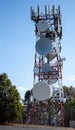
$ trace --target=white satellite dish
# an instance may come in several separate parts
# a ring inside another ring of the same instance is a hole
[[[49,26],[47,22],[48,21],[43,20],[39,20],[38,24],[37,22],[37,27],[38,31],[43,32],[45,32],[49,30]]]
[[[50,61],[56,57],[56,49],[54,47],[49,54],[46,55],[48,56],[46,56],[48,60],[49,61]]]
[[[43,37],[36,42],[36,46],[35,47],[37,52],[41,55],[46,55],[51,52],[52,48],[52,42],[47,38]]]
[[[51,67],[50,67],[49,63],[46,63],[42,65],[42,71],[43,73],[47,73],[51,71]]]
[[[36,83],[33,88],[33,97],[39,101],[42,101],[48,99],[50,96],[50,88],[48,84],[43,81]]]

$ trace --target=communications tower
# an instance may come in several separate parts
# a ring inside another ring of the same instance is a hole
[[[34,75],[33,88],[33,97],[38,101],[44,101],[48,99],[51,99],[52,105],[53,108],[55,107],[54,104],[54,102],[58,102],[59,106],[60,106],[60,110],[57,109],[58,116],[60,117],[61,123],[63,127],[64,125],[64,96],[62,82],[62,74],[63,62],[64,58],[61,57],[61,47],[62,29],[62,23],[61,18],[60,5],[56,10],[54,4],[51,9],[50,5],[45,5],[43,13],[42,11],[41,11],[39,6],[37,4],[37,9],[35,10],[32,6],[31,9],[31,20],[34,21],[35,25],[35,35],[36,37],[34,62],[34,72],[33,77]],[[56,111],[54,108],[52,114],[52,121],[56,121],[57,115],[56,116]]]

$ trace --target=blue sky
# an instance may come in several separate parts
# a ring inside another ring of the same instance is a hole
[[[50,5],[50,8],[53,4],[57,8],[58,5],[60,5],[61,9],[62,18],[62,22],[63,34],[61,42],[62,48],[61,56],[66,58],[66,61],[64,61],[63,68],[63,85],[75,87],[75,57],[74,59],[75,53],[75,0],[69,1],[71,0],[0,0],[0,73],[1,73],[5,72],[11,80],[14,85],[16,85],[16,86],[20,93],[22,98],[24,97],[24,95],[25,91],[31,89],[33,86],[33,75],[34,59],[35,47],[35,43],[36,39],[34,30],[35,28],[34,23],[31,21],[30,16],[30,6],[33,6],[36,10],[37,4],[40,6],[41,10],[43,10],[45,4]]]

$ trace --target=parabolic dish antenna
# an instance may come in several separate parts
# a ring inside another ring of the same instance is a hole
[[[48,84],[43,81],[36,83],[33,88],[33,97],[39,101],[42,101],[48,99],[50,96],[50,88]]]
[[[42,65],[42,71],[43,73],[47,73],[51,71],[51,67],[50,67],[49,63],[46,63]]]
[[[49,54],[46,55],[48,56],[46,56],[48,60],[49,61],[50,61],[56,57],[56,49],[54,47]]]
[[[47,22],[48,21],[43,20],[39,20],[38,24],[37,22],[37,27],[38,31],[43,32],[41,33],[45,32],[49,30],[49,26]]]
[[[41,55],[46,55],[51,52],[52,48],[52,42],[47,38],[43,37],[37,41],[35,47],[36,51]]]

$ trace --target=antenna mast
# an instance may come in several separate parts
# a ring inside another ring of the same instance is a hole
[[[62,29],[62,23],[61,18],[60,5],[56,10],[54,4],[51,9],[50,5],[45,5],[44,12],[45,13],[41,12],[40,8],[37,4],[37,10],[33,10],[35,9],[31,7],[31,20],[34,21],[35,25],[35,33],[36,37],[35,50],[34,67],[34,73],[33,90],[33,97],[38,101],[44,101],[50,99],[52,103],[51,103],[53,108],[52,110],[51,117],[52,125],[54,120],[57,124],[57,120],[63,127],[64,125],[64,95],[62,83],[62,76],[63,60],[65,59],[61,58],[61,47]],[[55,110],[54,107],[55,107],[55,103],[56,101],[59,107],[60,105],[60,107]],[[58,117],[58,121],[57,119]]]

